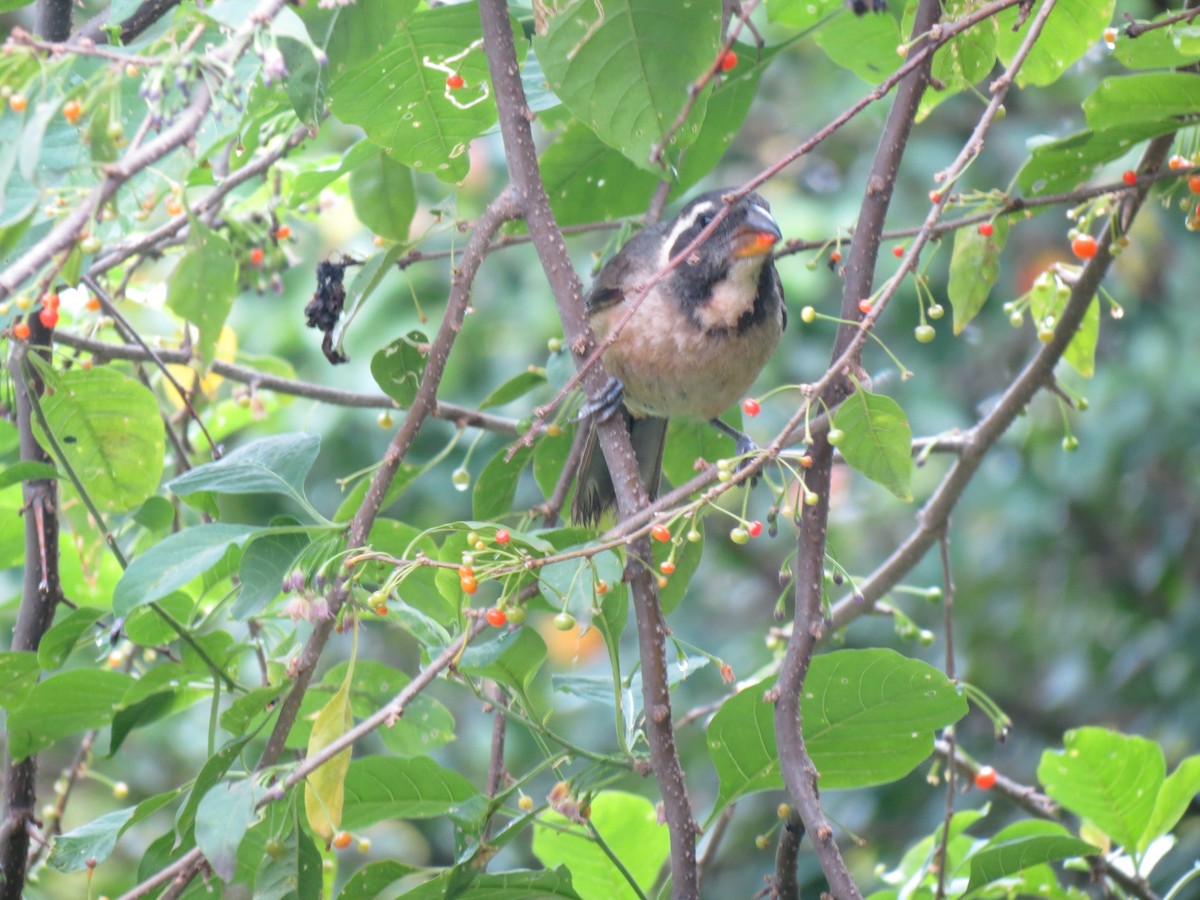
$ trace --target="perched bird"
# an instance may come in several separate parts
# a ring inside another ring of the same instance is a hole
[[[782,235],[765,198],[753,192],[735,202],[714,230],[684,261],[653,287],[601,359],[611,379],[600,402],[584,407],[589,420],[579,439],[584,440],[573,510],[575,521],[594,524],[615,499],[614,487],[602,454],[596,448],[596,424],[619,411],[627,417],[640,471],[652,496],[658,491],[668,416],[689,416],[705,419],[737,440],[739,455],[755,448],[752,440],[716,418],[748,390],[775,349],[787,321],[781,282],[769,252]],[[696,197],[673,220],[643,229],[601,268],[585,301],[591,327],[602,342],[626,314],[639,289],[689,245],[725,206],[724,189]]]

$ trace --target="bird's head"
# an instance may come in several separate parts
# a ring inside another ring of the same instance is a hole
[[[726,266],[734,260],[766,256],[781,237],[779,226],[770,213],[769,203],[758,193],[750,193],[733,203],[711,234],[693,252],[684,265],[708,267],[715,265]],[[666,227],[659,265],[663,265],[686,249],[712,222],[727,205],[724,198],[729,192],[725,190],[716,190],[701,195],[689,202]]]

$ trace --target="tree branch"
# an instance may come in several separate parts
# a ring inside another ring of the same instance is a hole
[[[541,263],[553,291],[566,336],[590,399],[599,396],[607,380],[600,367],[583,368],[589,350],[595,345],[582,305],[582,287],[572,266],[542,183],[529,121],[530,115],[520,78],[506,4],[501,0],[481,0],[479,5],[486,53],[495,91],[505,152],[514,188]],[[674,897],[698,897],[696,854],[697,830],[675,744],[666,669],[665,640],[668,630],[658,602],[656,586],[648,561],[651,557],[648,537],[641,536],[628,546],[626,569],[634,604],[642,669],[646,731],[652,767],[661,792],[671,840],[672,888]],[[649,503],[623,418],[614,416],[598,427],[600,443],[616,489],[618,511],[622,518],[630,516]]]

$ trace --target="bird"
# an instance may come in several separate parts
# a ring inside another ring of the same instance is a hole
[[[615,491],[604,458],[597,448],[597,425],[616,413],[625,415],[642,477],[652,498],[659,487],[668,419],[679,415],[702,419],[735,439],[739,456],[756,449],[752,440],[717,418],[749,389],[776,348],[788,321],[781,281],[770,252],[782,234],[765,198],[753,191],[740,197],[729,188],[705,192],[687,203],[673,219],[645,228],[630,239],[598,272],[584,302],[594,337],[604,342],[647,284],[702,233],[727,205],[728,212],[699,246],[648,292],[634,314],[601,357],[609,379],[600,397],[580,410],[582,448],[571,518],[582,524],[595,525],[615,500]]]

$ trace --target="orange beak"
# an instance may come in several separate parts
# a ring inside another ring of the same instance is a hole
[[[767,254],[782,236],[778,225],[770,214],[759,206],[751,206],[745,220],[735,232],[732,251],[735,258],[743,258]]]

